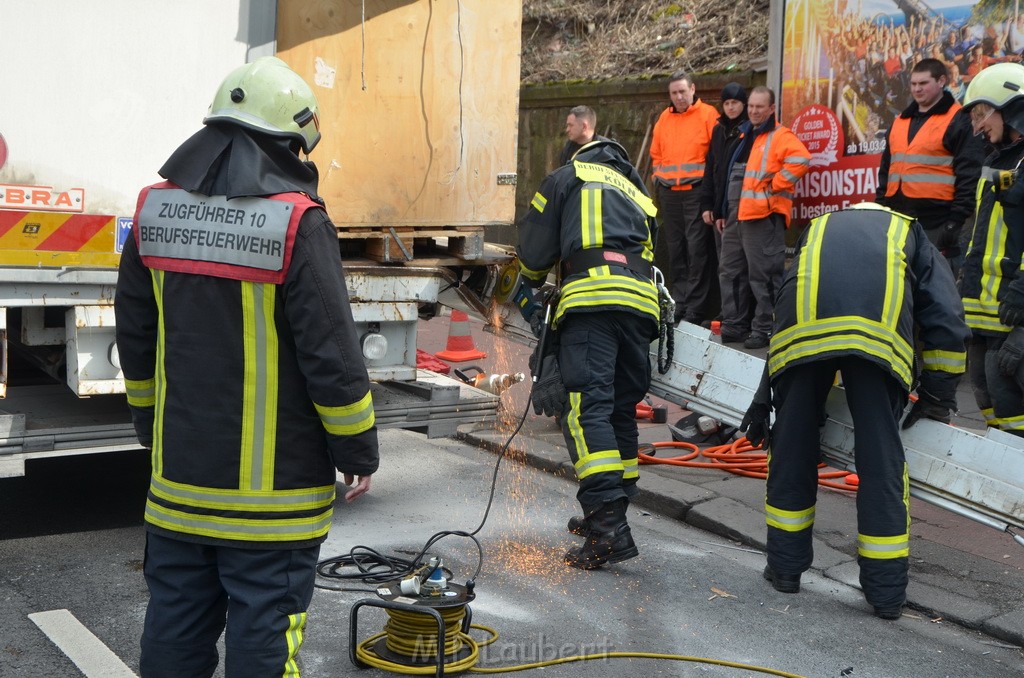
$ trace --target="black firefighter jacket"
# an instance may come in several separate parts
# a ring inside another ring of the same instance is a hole
[[[279,284],[149,268],[143,261],[137,240],[139,229],[154,228],[144,215],[136,217],[135,231],[124,247],[116,293],[117,343],[139,441],[152,449],[152,476],[145,514],[147,529],[188,541],[256,548],[303,547],[323,542],[331,522],[337,471],[358,475],[372,474],[378,467],[376,432],[367,372],[362,359],[339,258],[336,233],[325,211],[315,204],[288,226],[293,248]],[[307,201],[303,195],[290,193],[283,200]],[[166,227],[161,233],[169,242],[174,227]],[[180,213],[195,219],[197,211]],[[181,196],[199,196],[179,190]],[[144,232],[152,241],[155,231]]]
[[[622,309],[650,320],[654,335],[660,315],[658,293],[648,270],[646,275],[615,262],[616,252],[626,253],[649,264],[653,261],[655,240],[657,233],[656,210],[635,168],[629,163],[624,150],[616,142],[594,141],[580,149],[570,163],[555,170],[544,179],[520,225],[517,249],[521,272],[532,287],[543,284],[550,270],[560,261],[564,263],[582,250],[610,250],[608,265],[594,266],[572,271],[562,279],[561,295],[555,314],[555,324],[567,313],[588,313]]]
[[[859,206],[815,218],[801,237],[796,257],[784,276],[775,310],[775,329],[769,353],[768,368],[773,380],[792,365],[839,356],[856,356],[875,363],[888,372],[908,391],[913,388],[915,324],[922,353],[921,387],[948,407],[955,408],[955,389],[966,366],[965,342],[970,337],[949,265],[929,240],[918,222],[869,202]]]

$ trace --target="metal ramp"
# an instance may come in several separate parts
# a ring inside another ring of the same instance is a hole
[[[913,496],[1009,534],[1023,546],[1024,539],[1013,530],[1024,530],[1024,439],[990,429],[985,436],[930,420],[923,420],[902,433]],[[651,393],[698,413],[706,414],[730,425],[738,426],[759,384],[765,360],[712,341],[710,331],[682,322],[674,334],[674,358],[667,374],[653,373]],[[854,469],[853,427],[843,388],[834,387],[826,404],[828,418],[821,432],[822,452],[831,465],[844,469]],[[652,365],[657,359],[657,343],[652,345]]]

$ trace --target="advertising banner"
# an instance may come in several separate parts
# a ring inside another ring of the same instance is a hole
[[[879,162],[892,121],[914,101],[909,86],[911,69],[925,57],[944,61],[950,73],[947,89],[962,102],[969,81],[984,67],[1000,61],[1019,61],[1024,50],[1024,11],[1019,0],[873,0],[789,0],[785,2],[780,103],[784,119],[812,153],[811,169],[797,186],[794,207],[794,224],[802,225],[815,216],[875,197]]]

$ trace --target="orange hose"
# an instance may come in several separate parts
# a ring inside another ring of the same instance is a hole
[[[669,441],[643,445],[638,456],[639,464],[659,464],[695,468],[718,468],[737,475],[763,479],[767,478],[767,454],[763,452],[750,452],[761,449],[750,444],[744,436],[730,443],[701,449],[693,443]],[[845,483],[830,482],[834,479],[843,479],[852,474],[847,471],[833,470],[831,471],[819,471],[819,485],[833,489],[849,492],[857,492],[857,486]],[[680,449],[688,452],[672,457],[659,457],[644,453],[643,449]],[[704,457],[710,461],[696,461],[700,457]],[[818,465],[819,469],[828,467],[823,463]]]

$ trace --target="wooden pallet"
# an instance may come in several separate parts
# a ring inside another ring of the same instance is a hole
[[[435,255],[440,251],[463,260],[481,259],[484,248],[484,226],[452,226],[448,227],[426,226],[396,226],[391,227],[337,227],[338,236],[342,243],[342,250],[349,254],[358,254],[381,263],[413,261],[418,256]]]

